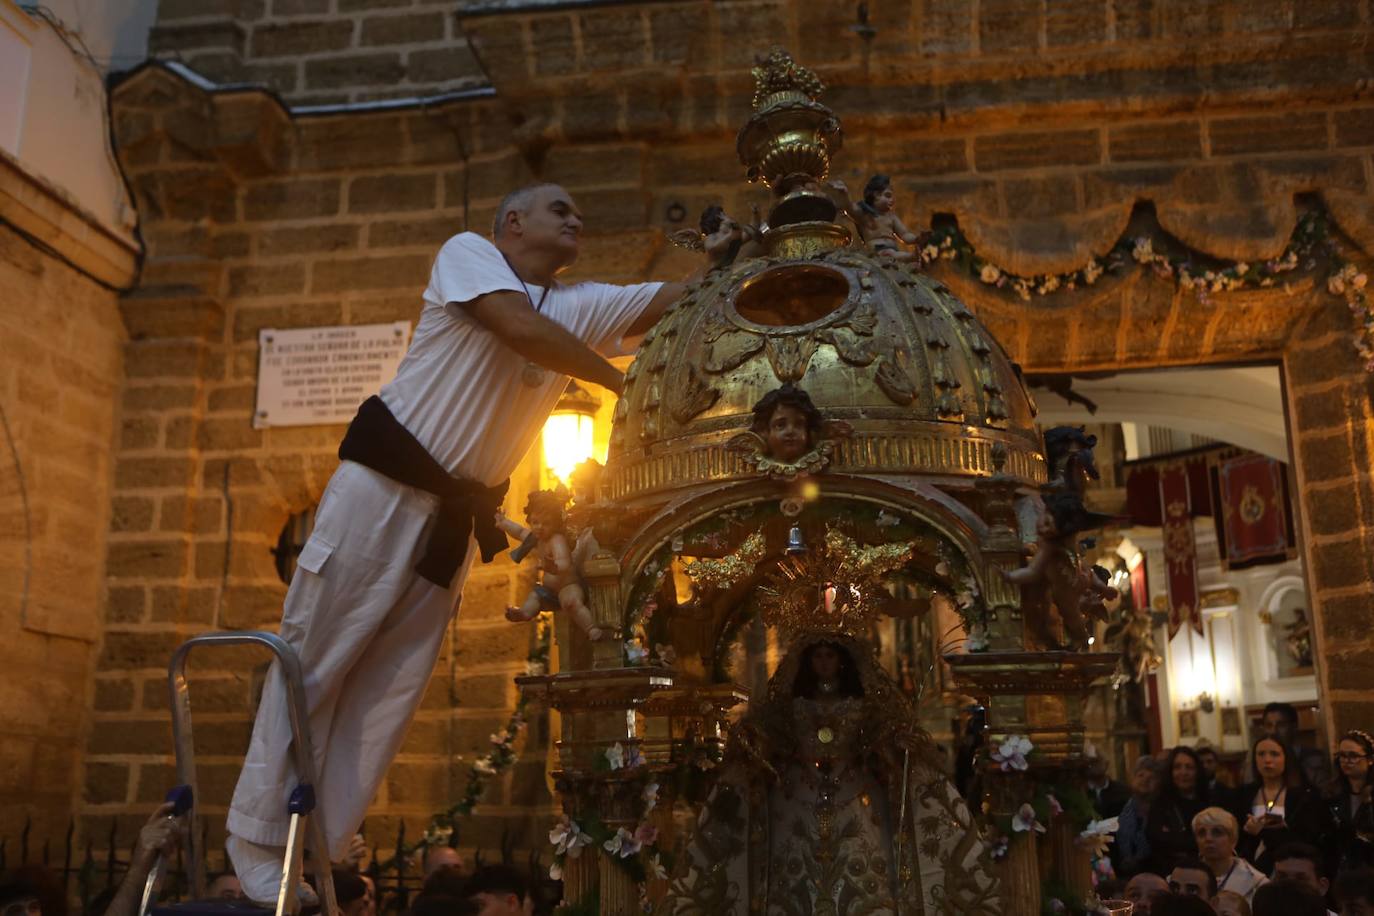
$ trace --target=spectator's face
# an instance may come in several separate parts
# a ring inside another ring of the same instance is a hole
[[[1223,826],[1214,824],[1199,824],[1194,831],[1195,837],[1201,857],[1206,860],[1222,859],[1231,856],[1234,851],[1236,838]]]
[[[1290,722],[1284,714],[1272,711],[1264,714],[1262,721],[1262,727],[1265,734],[1279,739],[1288,744],[1292,745],[1296,730],[1294,723]]]
[[[246,899],[238,878],[230,873],[218,876],[208,889],[208,893],[211,898],[223,900],[242,900]]]
[[[1200,752],[1199,756],[1204,776],[1208,782],[1215,778],[1218,767],[1218,761],[1215,753],[1209,750]]]
[[[1284,773],[1286,764],[1285,755],[1282,745],[1276,740],[1268,739],[1261,741],[1256,745],[1254,753],[1256,769],[1262,778],[1275,779],[1282,777]]]
[[[478,916],[533,916],[533,895],[528,896],[522,901],[516,894],[479,893],[474,898],[480,905]]]
[[[1208,875],[1201,870],[1186,868],[1175,868],[1169,876],[1168,882],[1169,888],[1172,892],[1194,897],[1210,900]]]
[[[528,212],[521,215],[522,242],[528,246],[557,253],[563,257],[563,267],[571,264],[578,256],[580,232],[583,226],[581,213],[566,190],[556,186],[550,186],[536,190]]]
[[[1364,779],[1368,777],[1371,761],[1364,746],[1360,742],[1348,739],[1340,741],[1337,756],[1342,774],[1349,778]]]
[[[1293,858],[1275,863],[1272,878],[1275,881],[1287,880],[1299,884],[1320,895],[1325,895],[1329,885],[1327,879],[1320,877],[1314,864],[1308,860]]]
[[[1168,884],[1161,876],[1151,873],[1142,873],[1132,878],[1127,884],[1125,891],[1125,899],[1133,904],[1132,914],[1142,914],[1148,916],[1154,896],[1169,892]]]
[[[1251,916],[1251,911],[1244,897],[1238,894],[1227,892],[1223,892],[1218,894],[1214,904],[1218,916]]]
[[[1152,794],[1157,788],[1157,778],[1155,772],[1148,768],[1143,767],[1136,770],[1132,775],[1132,788],[1135,795],[1144,796]]]
[[[1193,759],[1186,754],[1181,753],[1175,756],[1171,769],[1172,778],[1174,786],[1182,792],[1187,793],[1194,791],[1197,785],[1197,767]]]

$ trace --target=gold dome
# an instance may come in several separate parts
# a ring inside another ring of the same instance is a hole
[[[606,496],[623,505],[657,502],[669,494],[758,476],[727,443],[752,424],[752,406],[768,392],[789,381],[806,390],[826,419],[849,422],[853,436],[837,443],[830,473],[957,479],[992,475],[994,447],[1006,447],[1005,473],[1031,485],[1045,480],[1045,470],[1032,402],[1008,357],[978,320],[939,280],[859,248],[839,247],[807,257],[751,259],[712,273],[688,290],[649,334],[628,372],[625,393],[617,405],[606,477]]]

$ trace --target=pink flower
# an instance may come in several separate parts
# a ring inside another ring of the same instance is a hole
[[[652,824],[646,822],[639,825],[635,832],[634,837],[637,842],[642,846],[652,846],[656,841],[658,833],[658,828]]]

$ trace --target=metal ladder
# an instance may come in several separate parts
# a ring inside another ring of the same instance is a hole
[[[176,813],[188,815],[187,849],[193,902],[205,897],[204,852],[200,847],[196,818],[196,774],[189,690],[185,672],[187,659],[193,647],[253,645],[268,648],[275,656],[285,683],[298,782],[287,803],[290,821],[281,882],[276,903],[275,916],[288,916],[298,909],[297,888],[302,876],[306,829],[310,830],[309,844],[313,852],[322,914],[333,916],[337,910],[323,816],[316,810],[314,758],[300,663],[295,651],[276,634],[263,631],[211,632],[193,637],[181,644],[171,658],[168,669],[175,755],[179,785],[170,792],[167,799],[176,803]],[[247,909],[241,904],[218,902],[192,903],[153,908],[153,916],[223,913],[243,914]],[[160,856],[146,882],[138,916],[149,916],[153,894],[167,866]]]

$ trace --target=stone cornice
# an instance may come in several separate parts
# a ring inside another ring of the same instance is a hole
[[[136,276],[141,250],[135,239],[112,232],[55,187],[26,170],[18,160],[0,150],[0,218],[49,248],[76,268],[103,284],[118,289],[129,287]]]

